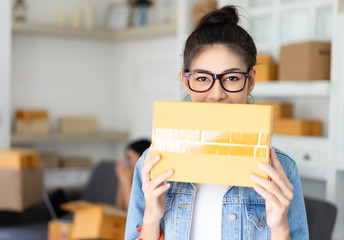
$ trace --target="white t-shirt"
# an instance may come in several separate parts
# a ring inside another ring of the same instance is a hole
[[[196,192],[195,199],[193,207],[193,212],[191,224],[190,240],[210,240],[208,239],[221,240],[221,229],[223,197],[227,190],[228,186],[224,185],[208,184],[197,184],[193,183],[196,188]]]

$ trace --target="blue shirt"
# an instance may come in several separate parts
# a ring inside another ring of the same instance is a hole
[[[271,233],[266,220],[265,199],[255,192],[254,188],[229,186],[223,198],[221,235],[221,240],[261,240],[270,239]],[[170,182],[171,186],[166,192],[165,209],[164,216],[160,222],[161,227],[165,235],[165,240],[185,240],[189,239],[194,198],[195,198],[195,188],[192,183],[174,182]],[[294,187],[293,191],[294,197],[290,204],[288,211],[288,221],[291,239],[300,240],[309,240],[307,220],[302,190],[298,170],[296,164],[289,156],[277,149],[275,149],[278,158],[289,180]],[[148,151],[146,150],[137,163],[135,168],[126,225],[125,240],[133,240],[139,237],[139,233],[135,230],[142,225],[145,203],[144,195],[142,191],[142,183],[141,170],[144,164],[144,160]]]

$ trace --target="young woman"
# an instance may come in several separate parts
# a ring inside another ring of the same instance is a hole
[[[151,158],[150,151],[146,151],[136,164],[126,227],[126,240],[141,239],[145,240],[170,239],[180,240],[189,239],[233,239],[252,239],[261,240],[270,239],[279,240],[286,239],[305,240],[309,238],[303,195],[297,168],[295,162],[281,151],[271,148],[271,165],[262,163],[258,166],[270,176],[269,181],[252,174],[251,179],[258,184],[254,188],[175,182],[169,182],[165,180],[173,174],[172,169],[153,179],[149,178],[150,172],[155,163],[159,161],[160,157]],[[184,52],[184,67],[180,74],[181,81],[192,101],[196,102],[233,103],[243,104],[247,102],[255,82],[256,47],[248,33],[238,25],[238,15],[235,7],[228,6],[206,15],[187,39]]]
[[[130,195],[131,188],[134,170],[137,161],[144,151],[150,146],[151,142],[145,139],[141,139],[136,141],[132,142],[126,147],[125,154],[115,166],[115,169],[119,182],[118,188],[116,196],[116,206],[124,210],[127,210],[129,205]]]

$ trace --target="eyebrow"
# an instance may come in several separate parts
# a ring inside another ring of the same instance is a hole
[[[235,71],[243,71],[239,68],[235,68],[237,67],[233,68],[227,69],[223,71],[221,72],[223,73]],[[211,73],[213,72],[203,69],[195,69],[191,72],[200,72]]]

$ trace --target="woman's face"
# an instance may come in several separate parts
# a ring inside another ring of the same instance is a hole
[[[131,149],[127,149],[125,156],[127,160],[129,165],[134,168],[136,163],[138,160],[140,156],[140,154],[135,151]]]
[[[232,69],[238,72],[247,72],[247,67],[238,55],[227,47],[221,44],[216,44],[218,45],[213,45],[206,48],[192,61],[189,71],[206,71],[210,72],[214,74],[220,74],[229,70]],[[215,80],[214,84],[208,91],[200,93],[191,90],[188,85],[187,79],[184,75],[183,69],[180,73],[180,78],[186,91],[187,91],[193,102],[200,102],[233,103],[243,104],[247,103],[247,95],[250,94],[254,86],[255,72],[254,68],[250,72],[250,80],[247,80],[245,87],[242,91],[234,93],[228,92],[223,89],[219,81]]]

